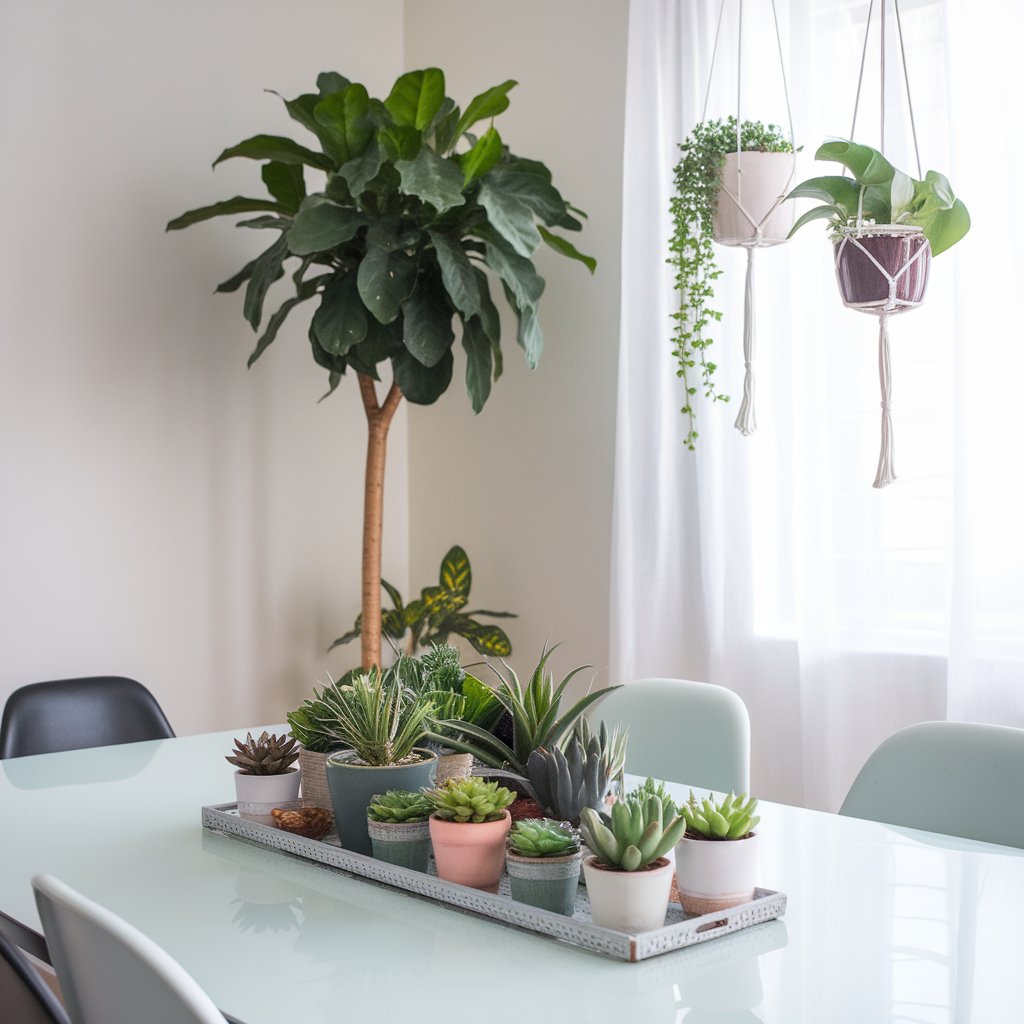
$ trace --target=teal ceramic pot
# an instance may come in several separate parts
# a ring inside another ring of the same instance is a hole
[[[506,855],[506,865],[513,899],[525,903],[566,916],[573,916],[574,912],[581,868],[582,852],[559,857],[527,857],[516,854],[509,850]]]
[[[367,825],[372,847],[372,854],[374,858],[399,866],[426,873],[431,849],[430,828],[428,821],[399,823],[391,822],[378,822],[368,819]]]
[[[424,748],[414,748],[413,754],[418,755],[420,760],[412,763],[389,766],[369,766],[351,762],[357,757],[352,750],[337,751],[327,756],[326,771],[337,831],[343,848],[362,854],[372,855],[372,848],[367,827],[367,808],[373,796],[392,790],[407,790],[415,792],[433,785],[437,773],[438,755]]]

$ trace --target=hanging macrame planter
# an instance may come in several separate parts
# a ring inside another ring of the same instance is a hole
[[[794,223],[794,212],[791,205],[783,202],[793,181],[796,163],[795,141],[777,16],[774,0],[771,4],[789,124],[789,139],[792,152],[765,152],[741,149],[741,125],[743,18],[743,0],[739,0],[737,73],[736,151],[724,154],[720,175],[716,208],[713,223],[714,241],[724,246],[744,248],[747,252],[743,331],[744,373],[743,396],[734,425],[744,436],[750,436],[756,429],[754,358],[755,354],[755,250],[785,243]],[[708,102],[725,4],[722,0],[701,120],[706,122]]]

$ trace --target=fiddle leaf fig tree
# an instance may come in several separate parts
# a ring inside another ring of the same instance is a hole
[[[167,224],[169,231],[221,216],[250,215],[236,226],[273,233],[273,242],[216,290],[224,293],[244,289],[243,314],[259,337],[248,362],[250,367],[274,341],[291,310],[304,303],[315,303],[308,334],[313,359],[327,371],[329,396],[350,369],[355,376],[368,424],[363,533],[361,665],[380,664],[383,486],[388,428],[402,399],[425,406],[435,402],[452,382],[456,337],[465,355],[465,383],[472,407],[478,414],[502,371],[501,326],[491,284],[498,283],[517,321],[517,339],[531,368],[536,366],[544,344],[537,311],[545,285],[532,260],[541,243],[594,271],[596,264],[560,232],[580,230],[582,213],[561,197],[545,164],[512,154],[492,122],[509,106],[510,79],[483,92],[461,109],[446,93],[443,71],[429,67],[402,75],[383,101],[370,97],[365,87],[331,71],[317,77],[317,92],[282,101],[289,116],[307,132],[306,145],[278,135],[258,134],[224,150],[213,164],[238,157],[261,162],[261,178],[270,198],[235,197],[185,213]],[[264,308],[270,287],[288,274],[288,296],[267,316]],[[384,369],[383,398],[377,390]]]

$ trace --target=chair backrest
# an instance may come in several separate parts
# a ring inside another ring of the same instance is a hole
[[[717,685],[672,678],[648,678],[629,683],[614,690],[595,704],[591,717],[613,725],[620,721],[629,728],[626,763],[627,772],[724,792],[749,792],[750,731],[747,710],[741,699],[732,691]]]
[[[68,1017],[57,998],[36,972],[19,948],[0,932],[0,1007],[3,1011],[3,1020],[18,1024],[68,1024]]]
[[[107,676],[70,679],[30,684],[17,690],[8,698],[0,725],[0,759],[44,753],[173,737],[174,733],[158,702],[142,684],[124,677]]]
[[[144,934],[107,909],[91,901],[52,876],[38,875],[32,881],[42,925],[72,1024],[111,1024],[115,1022],[144,1021],[148,1024],[224,1024],[224,1017],[195,980],[169,955]]]
[[[927,722],[905,728],[890,736],[871,754],[855,780],[841,808],[841,814],[1024,849],[1024,729],[971,723]]]

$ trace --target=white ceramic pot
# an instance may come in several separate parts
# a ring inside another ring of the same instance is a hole
[[[737,840],[706,840],[683,837],[676,846],[677,866],[677,883],[683,908],[690,914],[704,914],[734,906],[752,900],[757,881],[758,851],[757,833],[752,833],[748,838]]]
[[[597,857],[591,855],[584,860],[584,871],[594,924],[631,934],[650,931],[664,926],[672,879],[672,866],[667,858],[658,858],[657,867],[641,871],[629,872],[598,867]]]
[[[721,175],[717,207],[713,222],[715,240],[724,245],[741,245],[755,238],[756,227],[792,185],[795,155],[788,153],[763,153],[754,151],[738,154],[734,152],[725,154]],[[795,221],[795,205],[791,202],[780,202],[761,226],[762,243],[777,244],[785,241]]]
[[[293,768],[280,775],[257,776],[244,774],[240,771],[235,772],[236,799],[240,816],[249,820],[271,825],[275,824],[271,811],[276,808],[285,809],[294,809],[300,807],[299,790],[301,775],[299,769]]]

